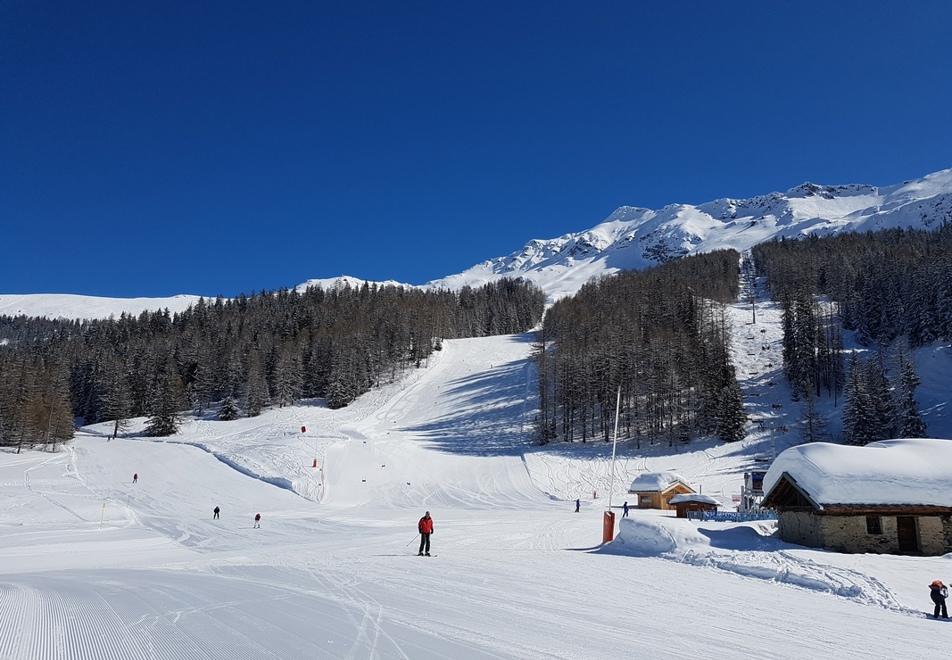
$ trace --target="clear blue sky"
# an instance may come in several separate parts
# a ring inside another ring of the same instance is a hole
[[[782,191],[804,182],[889,185],[952,166],[952,2],[804,1],[509,1],[505,2],[310,0],[298,2],[4,0],[0,5],[0,293],[74,293],[121,297],[189,294],[233,296],[342,274],[420,284],[517,250],[531,238],[548,238],[594,226],[620,205],[652,207]]]

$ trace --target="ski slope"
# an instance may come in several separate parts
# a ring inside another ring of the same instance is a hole
[[[631,479],[644,470],[674,469],[704,493],[729,502],[743,476],[779,439],[762,430],[736,445],[699,442],[683,447],[621,445],[612,471],[610,443],[539,449],[528,440],[536,403],[529,335],[450,341],[422,368],[338,411],[314,401],[231,422],[192,418],[173,438],[158,440],[138,436],[141,426],[110,442],[106,426],[85,428],[63,453],[0,453],[0,658],[30,659],[485,658],[823,658],[933,657],[943,638],[921,611],[931,609],[926,585],[936,578],[952,581],[951,559],[839,555],[779,543],[770,523],[696,525],[660,513],[635,511],[622,521],[620,507]],[[765,370],[770,350],[747,351],[749,306],[732,309],[738,367]],[[753,414],[774,414],[778,426],[789,411],[769,406],[777,386],[751,379],[744,385],[750,406]],[[428,509],[435,520],[432,558],[416,557],[416,521]],[[616,541],[601,545],[601,522],[610,495],[619,519]],[[758,342],[776,340],[780,317],[764,308]],[[261,529],[251,529],[254,514],[262,513]]]

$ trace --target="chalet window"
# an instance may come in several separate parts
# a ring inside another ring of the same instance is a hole
[[[867,533],[871,535],[878,535],[882,534],[881,516],[870,515],[866,515],[866,521]]]
[[[641,495],[639,501],[641,505],[649,505],[650,507],[651,501],[651,496]]]

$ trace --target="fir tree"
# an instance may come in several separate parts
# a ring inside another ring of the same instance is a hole
[[[218,415],[218,419],[224,421],[229,421],[238,419],[241,415],[236,399],[232,396],[228,396],[223,401]]]
[[[164,362],[165,366],[159,374],[154,387],[152,409],[150,418],[146,422],[145,431],[146,435],[155,436],[167,436],[175,434],[178,430],[181,412],[185,405],[184,387],[175,367],[173,358],[169,357]]]
[[[880,422],[873,399],[868,389],[865,373],[865,363],[853,352],[850,357],[848,367],[848,374],[843,415],[844,424],[843,429],[844,443],[854,445],[864,445],[870,442],[881,439],[879,427]]]
[[[915,399],[915,391],[920,383],[920,379],[916,373],[912,362],[908,357],[905,351],[901,348],[898,353],[899,369],[899,387],[898,416],[897,425],[899,429],[899,436],[905,438],[922,438],[927,436],[927,428]]]

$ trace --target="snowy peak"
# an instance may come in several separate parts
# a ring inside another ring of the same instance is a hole
[[[332,278],[316,279],[311,279],[295,287],[296,292],[302,293],[312,287],[319,287],[325,290],[334,290],[348,288],[361,288],[366,284],[369,286],[385,287],[389,286],[402,287],[410,286],[392,280],[380,281],[366,280],[351,276],[345,275]]]
[[[551,301],[572,294],[590,278],[631,269],[641,269],[687,255],[726,248],[746,250],[759,243],[779,237],[793,238],[812,234],[827,235],[845,231],[873,231],[898,227],[930,229],[952,219],[952,168],[898,185],[882,188],[866,184],[822,185],[806,182],[783,193],[775,192],[747,199],[722,198],[701,205],[673,204],[658,210],[623,206],[592,229],[551,239],[534,239],[519,251],[478,264],[462,273],[431,282],[426,286],[456,288],[466,285],[478,285],[503,277],[521,276],[544,288]]]
[[[747,199],[720,198],[700,205],[672,204],[658,210],[623,205],[593,228],[549,239],[533,239],[516,252],[482,262],[458,274],[431,281],[423,287],[459,289],[465,286],[477,287],[504,277],[519,277],[534,282],[545,291],[550,302],[575,293],[587,280],[625,270],[641,269],[687,255],[728,248],[744,251],[759,243],[779,237],[790,238],[813,234],[826,235],[844,231],[875,231],[898,227],[932,229],[952,220],[952,169],[948,169],[886,188],[863,184],[823,185],[807,182],[781,193],[775,192]],[[177,296],[173,298],[108,299],[60,294],[0,295],[0,314],[56,317],[69,319],[118,317],[122,313],[138,314],[145,310],[182,311],[198,300],[198,296]],[[363,286],[365,280],[343,275],[335,278],[310,280],[294,288],[300,291],[317,284],[326,289]],[[408,286],[392,281],[377,282],[377,286]]]

